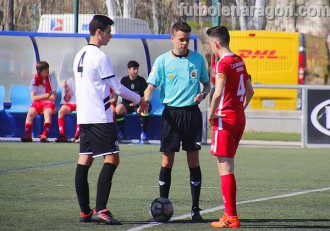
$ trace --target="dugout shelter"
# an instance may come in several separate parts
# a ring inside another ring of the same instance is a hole
[[[0,31],[0,87],[2,96],[0,104],[4,106],[0,114],[0,137],[20,137],[24,135],[24,125],[26,114],[31,102],[28,89],[31,80],[36,73],[35,67],[37,62],[41,60],[47,61],[50,65],[50,75],[57,79],[58,84],[56,105],[58,110],[63,102],[62,97],[62,88],[64,81],[73,76],[72,65],[75,55],[82,47],[88,43],[89,38],[89,34],[65,34]],[[116,75],[119,79],[127,74],[127,63],[131,60],[135,60],[140,63],[139,74],[147,79],[149,73],[156,58],[161,54],[171,49],[172,45],[169,35],[123,34],[113,34],[113,37],[107,46],[102,46],[101,49],[109,55]],[[151,140],[159,140],[159,124],[163,106],[161,103],[157,91],[152,100],[153,105],[147,130],[147,135]],[[125,120],[126,135],[130,139],[138,139],[140,132],[139,120],[138,116],[131,115],[130,118]],[[75,129],[76,117],[75,113],[70,113],[66,118],[66,122],[68,137],[72,137]],[[191,35],[191,40],[189,45],[189,49],[199,52],[205,57],[201,44],[196,35]],[[40,135],[43,122],[43,115],[39,115],[34,122],[33,134],[36,138]],[[207,102],[205,101],[200,106],[203,113],[204,127],[203,141],[206,142],[207,128]],[[59,134],[56,113],[53,117],[49,138],[56,138]]]

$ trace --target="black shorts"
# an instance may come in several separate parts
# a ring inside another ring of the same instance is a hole
[[[96,124],[80,124],[80,154],[88,154],[94,157],[102,156],[110,154],[119,153],[119,145],[117,136],[115,128],[113,123],[100,123]]]
[[[182,149],[186,151],[195,151],[201,149],[202,129],[202,117],[201,112],[197,104],[193,106],[183,107],[172,107],[166,106],[163,111],[161,120],[160,137],[161,144],[160,151],[163,152],[178,152],[180,149],[180,142],[182,142]]]
[[[126,109],[127,113],[129,113],[129,114],[137,111],[137,110],[139,106],[139,105],[134,106],[130,106],[130,104],[129,103],[121,102],[121,103]]]

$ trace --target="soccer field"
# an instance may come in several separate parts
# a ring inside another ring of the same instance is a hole
[[[78,144],[0,142],[0,197],[1,209],[0,230],[181,230],[213,230],[208,224],[222,215],[223,210],[221,196],[219,189],[219,179],[215,157],[209,155],[209,146],[203,146],[200,157],[203,179],[200,205],[205,222],[201,223],[190,223],[190,216],[191,199],[189,181],[189,173],[184,152],[177,153],[172,174],[172,185],[169,198],[174,206],[174,213],[171,221],[164,224],[157,224],[151,223],[148,209],[152,200],[158,196],[158,177],[161,158],[158,145],[121,145],[121,162],[114,176],[108,206],[116,218],[122,221],[124,225],[108,227],[91,223],[85,224],[79,222],[79,210],[74,187],[74,179],[78,149]],[[321,230],[330,229],[330,151],[325,149],[278,148],[256,147],[242,147],[237,152],[235,170],[238,189],[237,195],[238,203],[238,212],[240,216],[242,230]],[[97,158],[90,171],[89,180],[91,200],[91,206],[95,205],[96,185],[98,174],[102,165],[102,159]]]

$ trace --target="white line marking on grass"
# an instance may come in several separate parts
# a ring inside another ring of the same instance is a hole
[[[326,188],[322,188],[307,190],[285,194],[275,196],[260,198],[237,202],[237,205],[264,201],[268,200],[275,199],[290,197],[309,193],[326,191],[330,190],[330,187],[324,187]],[[163,223],[154,222],[150,222],[150,223],[125,230],[128,231],[137,231],[141,230],[155,226],[163,224]],[[201,214],[213,212],[222,209],[224,209],[224,205],[212,208],[201,211]],[[191,216],[191,214],[184,214],[186,215],[177,216],[171,219],[170,221],[180,220],[183,219],[187,218]]]

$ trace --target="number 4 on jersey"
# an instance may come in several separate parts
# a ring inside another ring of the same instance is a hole
[[[80,59],[78,65],[77,70],[78,74],[80,71],[81,74],[81,78],[82,76],[83,68],[83,64],[84,58],[86,51],[82,54],[82,55]]]
[[[237,96],[240,96],[240,101],[243,102],[244,102],[245,89],[244,80],[244,74],[241,74],[240,77],[239,84],[237,92]]]

